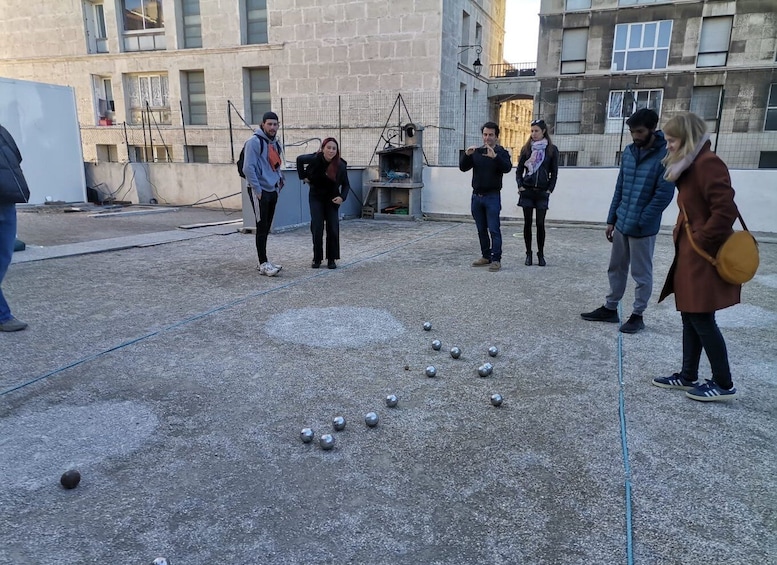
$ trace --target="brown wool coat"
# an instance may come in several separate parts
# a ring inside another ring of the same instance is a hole
[[[690,221],[691,231],[697,246],[714,257],[722,244],[733,231],[732,227],[738,215],[729,173],[723,161],[712,152],[708,141],[689,168],[681,174],[676,183],[678,191],[677,202],[681,210],[673,233],[675,248],[675,257],[665,282],[659,302],[674,292],[677,311],[691,313],[706,313],[723,309],[740,302],[741,286],[728,283],[721,279],[714,266],[696,252],[691,246],[685,230],[682,209],[684,208]]]

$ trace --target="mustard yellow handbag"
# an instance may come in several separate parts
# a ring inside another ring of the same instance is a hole
[[[713,265],[722,279],[731,284],[743,284],[751,280],[755,275],[759,265],[758,243],[748,230],[741,214],[737,213],[744,231],[736,231],[722,244],[714,258],[696,245],[692,236],[689,219],[684,209],[682,210],[685,220],[686,233],[693,249]]]

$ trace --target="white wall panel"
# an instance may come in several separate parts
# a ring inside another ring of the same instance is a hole
[[[22,155],[22,168],[31,192],[30,203],[42,204],[49,196],[53,201],[80,202],[86,201],[85,176],[82,149],[73,88],[34,82],[0,78],[0,123],[13,135]]]

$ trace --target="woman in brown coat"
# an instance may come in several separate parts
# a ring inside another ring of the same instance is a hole
[[[714,266],[693,249],[684,226],[686,213],[694,241],[698,246],[714,257],[720,247],[733,231],[732,226],[738,214],[727,166],[711,150],[705,122],[694,113],[682,113],[668,120],[663,129],[669,150],[663,162],[666,167],[665,179],[675,181],[678,191],[677,201],[680,212],[674,231],[675,257],[658,302],[674,292],[677,311],[681,312],[683,327],[683,354],[681,371],[668,377],[654,378],[653,384],[660,387],[686,390],[686,396],[698,401],[713,401],[728,400],[737,396],[731,377],[726,344],[715,320],[715,312],[740,302],[741,285],[728,284],[718,274]],[[697,384],[699,362],[703,349],[710,362],[712,376],[703,384]]]

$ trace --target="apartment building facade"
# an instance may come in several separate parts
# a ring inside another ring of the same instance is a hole
[[[307,117],[332,111],[341,96],[357,97],[383,93],[390,102],[399,94],[424,101],[424,125],[433,126],[424,139],[441,151],[456,152],[443,133],[460,114],[460,99],[468,95],[470,101],[482,99],[484,79],[473,67],[475,52],[484,66],[501,61],[504,32],[505,0],[366,0],[361,2],[330,0],[0,0],[0,76],[75,87],[86,161],[161,161],[230,162],[235,146],[224,134],[230,118],[243,128],[240,143],[250,133],[239,117],[256,126],[265,110],[281,111],[281,100],[294,100],[293,108],[305,107]],[[392,105],[378,102],[382,107],[363,110],[386,118]],[[370,138],[351,144],[361,150],[374,142],[375,132]],[[283,116],[286,127],[296,122],[292,111]],[[358,113],[363,103],[347,110]],[[295,126],[305,128],[300,119]]]
[[[554,141],[560,148],[563,164],[575,166],[617,166],[621,149],[631,141],[624,120],[640,107],[656,109],[662,123],[679,111],[694,111],[706,120],[715,146],[731,168],[777,168],[777,12],[774,1],[760,0],[542,0],[537,74],[541,90],[535,102],[535,111],[553,125]]]

